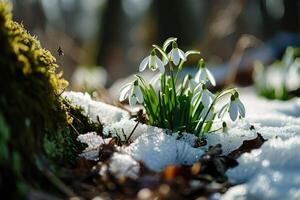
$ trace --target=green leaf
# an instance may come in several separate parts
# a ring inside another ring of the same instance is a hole
[[[164,58],[164,59],[169,60],[167,54],[165,52],[160,46],[156,45],[151,45],[160,52]]]
[[[144,78],[139,75],[135,74],[135,77],[140,80],[141,83],[146,87],[147,87],[147,84],[146,81],[143,79]]]

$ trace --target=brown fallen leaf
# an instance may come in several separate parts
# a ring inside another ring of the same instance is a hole
[[[257,132],[257,137],[253,139],[249,140],[247,140],[243,141],[243,144],[237,149],[228,154],[228,157],[234,159],[236,159],[244,153],[249,152],[253,151],[252,150],[260,148],[265,141],[266,141],[259,132],[258,134]]]

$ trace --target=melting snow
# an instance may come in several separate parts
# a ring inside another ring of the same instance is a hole
[[[228,171],[229,180],[241,184],[231,188],[225,195],[216,194],[211,199],[224,199],[222,200],[234,199],[300,199],[300,99],[295,98],[286,102],[265,100],[256,96],[251,88],[241,89],[240,97],[246,108],[246,119],[233,123],[229,122],[227,132],[216,132],[207,135],[208,146],[221,143],[224,154],[228,153],[239,147],[243,141],[255,138],[257,132],[261,133],[264,138],[268,139],[261,148],[248,153],[243,154],[238,160],[239,166]],[[165,130],[142,124],[139,124],[130,139],[133,141],[129,146],[121,148],[119,154],[115,153],[111,159],[113,168],[111,170],[120,175],[124,173],[123,175],[134,177],[138,172],[137,161],[142,161],[151,169],[157,171],[161,170],[166,166],[170,164],[193,164],[203,153],[204,149],[198,148],[192,148],[197,138],[190,134],[186,134],[178,140],[178,135],[175,134],[171,135],[167,134]],[[101,121],[105,122],[104,133],[119,137],[123,140],[129,136],[136,124],[135,120],[130,120],[128,113],[118,108],[99,102],[93,101],[88,95],[80,93],[69,92],[63,94],[74,103],[83,107],[87,115],[95,121],[97,114]],[[84,140],[93,147],[97,143],[101,144],[102,140],[97,136],[93,135],[95,141]],[[255,126],[255,130],[250,130],[251,125]],[[221,126],[217,123],[214,128],[216,129]]]
[[[241,98],[245,104],[247,112],[247,122],[254,125],[257,131],[268,141],[264,143],[262,147],[249,153],[245,153],[238,159],[239,165],[235,168],[228,171],[229,180],[242,184],[231,188],[228,192],[223,195],[215,195],[213,199],[229,200],[234,199],[244,200],[249,199],[292,199],[296,200],[300,199],[300,155],[299,151],[300,147],[300,99],[295,98],[286,102],[278,101],[271,101],[259,98],[254,95],[250,88],[243,90]]]
[[[151,132],[147,132],[139,137],[129,146],[124,150],[130,155],[137,160],[143,160],[150,169],[155,171],[159,171],[163,169],[168,165],[176,165],[181,164],[190,165],[196,162],[200,157],[203,153],[203,150],[198,148],[194,148],[188,143],[182,140],[177,140],[177,137],[166,134],[162,129],[158,128],[153,128]]]

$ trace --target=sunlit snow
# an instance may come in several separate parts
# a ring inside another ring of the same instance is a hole
[[[147,167],[155,171],[161,170],[166,166],[170,164],[191,164],[198,160],[209,145],[222,144],[223,153],[226,154],[234,150],[240,146],[244,140],[254,139],[259,132],[267,140],[260,149],[254,150],[252,152],[243,154],[238,160],[239,164],[236,168],[230,169],[227,173],[230,181],[239,184],[231,188],[225,195],[216,194],[211,199],[300,199],[300,129],[300,99],[295,98],[285,102],[273,100],[273,101],[263,99],[255,95],[252,88],[240,89],[241,92],[240,97],[246,108],[246,118],[236,122],[230,122],[228,117],[228,131],[218,131],[207,135],[208,146],[200,148],[193,148],[196,137],[187,133],[180,140],[176,134],[170,135],[165,130],[142,124],[138,124],[130,139],[133,142],[128,146],[119,149],[120,153],[113,156],[111,160],[115,171],[120,172],[124,172],[126,176],[134,177],[138,170],[136,161],[141,161],[145,163]],[[65,92],[64,95],[74,103],[83,107],[87,115],[95,120],[98,115],[100,120],[105,122],[104,133],[111,136],[117,136],[123,140],[127,139],[137,123],[133,120],[129,119],[129,114],[121,109],[99,102],[95,102],[86,94],[70,92]],[[89,137],[95,137],[94,142],[88,139],[82,140],[85,136],[81,136],[81,141],[88,143],[90,148],[86,152],[90,152],[93,148],[98,151],[95,143],[99,142],[99,145],[104,141],[97,136],[90,133]],[[129,166],[132,165],[134,170],[124,170],[123,166]],[[219,126],[217,122],[213,128],[218,129]],[[250,126],[254,126],[256,130],[250,130]]]

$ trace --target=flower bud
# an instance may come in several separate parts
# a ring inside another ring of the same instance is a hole
[[[173,49],[178,48],[177,42],[175,41],[172,42],[172,47]]]
[[[203,58],[201,58],[198,62],[198,67],[201,68],[205,68],[205,63]]]

